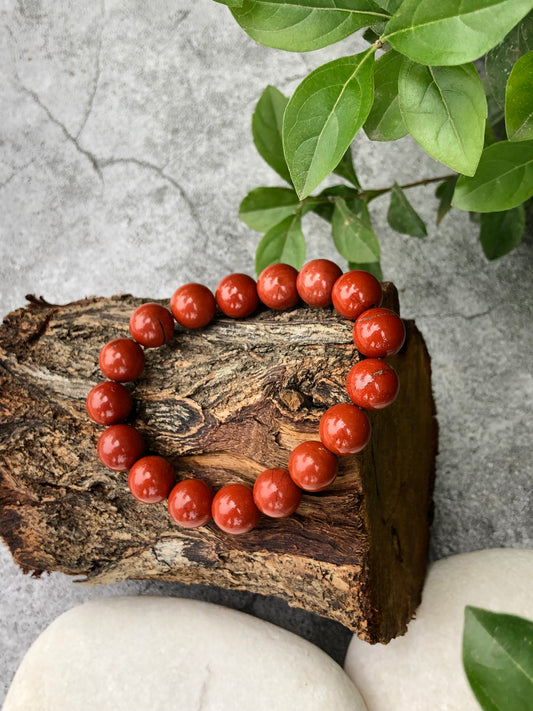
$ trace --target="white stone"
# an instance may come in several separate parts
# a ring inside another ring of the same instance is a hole
[[[3,711],[234,711],[292,711],[299,708],[308,711],[367,711],[357,689],[342,669],[323,651],[292,633],[243,613],[196,600],[134,596],[121,596],[90,602],[72,609],[58,617],[36,640],[22,661],[7,696]]]
[[[370,645],[354,637],[350,644],[345,663],[345,670],[358,687],[370,711],[481,711],[471,691],[462,667],[462,638],[465,606],[470,605],[533,619],[533,549],[493,549],[458,555],[436,562],[430,568],[424,589],[422,602],[405,636],[395,639],[387,645]]]

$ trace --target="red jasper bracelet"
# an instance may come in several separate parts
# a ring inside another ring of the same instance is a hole
[[[99,356],[100,370],[109,380],[93,387],[86,398],[87,411],[93,421],[108,428],[100,435],[97,447],[98,457],[104,465],[118,472],[128,472],[128,485],[133,496],[142,503],[155,504],[168,499],[168,511],[174,521],[185,528],[204,526],[212,519],[223,532],[242,535],[255,527],[262,513],[274,519],[289,516],[297,510],[304,492],[318,492],[328,488],[337,476],[337,457],[355,454],[363,450],[371,438],[371,425],[365,410],[379,410],[391,404],[398,394],[399,384],[396,372],[382,358],[398,353],[405,341],[405,327],[399,316],[389,309],[381,308],[382,290],[379,281],[367,271],[355,270],[344,273],[330,260],[318,259],[307,263],[299,272],[287,264],[273,264],[263,271],[256,282],[246,274],[231,274],[221,280],[214,295],[206,286],[192,283],[178,287],[170,301],[170,310],[156,303],[141,304],[132,314],[129,325],[132,338],[116,338],[104,345]],[[215,318],[217,305],[223,314],[232,318],[244,318],[255,311],[260,301],[273,310],[293,308],[300,300],[313,307],[333,306],[341,316],[354,321],[353,338],[355,346],[365,358],[354,365],[347,375],[347,392],[353,404],[342,403],[329,408],[322,416],[319,425],[320,440],[303,441],[291,452],[286,469],[267,469],[258,476],[253,489],[241,483],[229,483],[215,493],[205,481],[191,478],[176,482],[171,464],[159,455],[145,456],[145,443],[139,431],[124,422],[132,411],[133,399],[122,383],[134,381],[142,372],[145,364],[145,349],[157,347],[168,342],[174,333],[174,319],[185,328],[202,328]]]

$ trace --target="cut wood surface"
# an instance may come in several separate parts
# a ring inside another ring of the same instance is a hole
[[[263,517],[255,530],[236,537],[221,532],[213,523],[196,530],[182,529],[170,519],[165,503],[148,506],[136,501],[127,488],[127,474],[112,472],[98,461],[95,445],[103,428],[89,421],[84,403],[89,389],[103,379],[98,367],[98,351],[111,338],[128,335],[129,316],[143,300],[124,295],[111,298],[94,298],[58,307],[39,300],[7,316],[0,328],[0,532],[16,561],[26,571],[60,571],[95,584],[131,579],[171,580],[240,589],[283,598],[290,604],[338,621],[370,642],[384,642],[404,632],[420,600],[426,568],[437,438],[429,359],[422,336],[412,321],[406,321],[407,339],[401,352],[388,360],[398,373],[402,387],[394,405],[370,415],[373,427],[371,443],[361,454],[339,459],[339,475],[328,491],[304,495],[296,514],[280,521]],[[352,343],[352,324],[331,310],[301,307],[285,312],[261,311],[251,318],[237,321],[220,316],[203,330],[185,331],[177,327],[174,337],[163,348],[146,350],[146,371],[130,388],[135,400],[135,410],[129,421],[142,431],[150,451],[169,458],[179,477],[202,477],[215,488],[237,480],[251,485],[263,468],[286,467],[290,452],[299,442],[318,438],[319,417],[330,405],[349,401],[344,384],[349,369],[360,357]],[[397,309],[396,289],[385,283],[384,305]]]

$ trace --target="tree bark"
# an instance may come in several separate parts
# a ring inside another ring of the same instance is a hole
[[[381,412],[370,413],[373,429],[371,442],[361,454],[339,459],[339,477],[327,491],[305,495],[296,513],[282,521],[262,517],[256,529],[240,537],[223,534],[213,523],[196,530],[183,530],[170,519],[165,503],[144,506],[132,497],[127,486],[127,475],[107,470],[96,457],[96,443],[103,428],[91,423],[85,411],[88,390],[103,379],[98,367],[98,350],[111,338],[128,335],[129,316],[141,300],[128,296],[88,299],[60,307],[33,299],[29,307],[8,315],[0,329],[0,532],[17,563],[27,572],[55,571],[84,576],[89,584],[109,583],[126,579],[170,580],[214,585],[282,597],[290,604],[338,621],[370,642],[385,642],[404,632],[419,602],[426,569],[437,437],[429,358],[422,336],[412,321],[406,321],[407,339],[401,352],[388,360],[399,375],[401,386],[396,403]],[[349,401],[344,384],[349,369],[360,357],[351,340],[352,324],[329,309],[297,308],[287,312],[262,311],[241,322],[221,317],[200,331],[177,330],[168,345],[147,351],[144,375],[129,386],[136,405],[129,421],[143,433],[149,449],[170,459],[179,477],[198,476],[216,488],[237,480],[251,485],[264,468],[286,467],[290,451],[301,441],[318,438],[318,420],[329,405]],[[398,308],[395,287],[386,283],[384,305]]]

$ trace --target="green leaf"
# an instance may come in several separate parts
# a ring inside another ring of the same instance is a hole
[[[387,20],[389,16],[372,0],[244,0],[240,8],[232,10],[233,16],[242,28],[256,41],[269,47],[297,52],[303,52],[318,49],[342,40],[359,29],[371,25],[380,20]]]
[[[300,202],[294,190],[288,188],[274,187],[258,187],[250,192],[241,202],[239,210],[239,216],[246,225],[255,231],[265,232],[288,216],[294,214],[300,206]]]
[[[372,228],[368,211],[364,203],[361,216],[349,209],[344,200],[338,199],[335,205],[332,222],[332,234],[334,243],[338,251],[348,262],[367,263],[378,262],[380,257],[380,249],[378,240]]]
[[[391,50],[382,55],[374,64],[374,101],[370,112],[364,126],[365,133],[371,140],[380,141],[390,141],[398,139],[406,135],[408,131],[400,111],[398,99],[398,78],[403,59],[401,55]]]
[[[518,245],[522,238],[525,230],[526,218],[526,212],[523,204],[509,210],[501,212],[482,213],[481,217],[480,225],[480,239],[483,250],[487,258],[491,260],[499,258],[503,256],[512,250]]]
[[[396,50],[417,62],[430,65],[455,65],[467,63],[480,57],[497,44],[533,7],[531,0],[448,0],[444,2],[435,0],[404,0],[396,13],[387,24],[383,41],[388,41]]]
[[[232,8],[240,8],[245,0],[216,0],[214,1]]]
[[[365,263],[349,262],[348,265],[349,270],[361,270],[369,272],[375,276],[379,281],[383,281],[383,275],[381,267],[379,260],[378,262]]]
[[[517,61],[510,74],[507,86],[505,105],[505,118],[507,135],[510,140],[519,141],[533,139],[533,51],[529,51]]]
[[[308,206],[311,210],[322,218],[331,223],[335,206],[336,198],[342,198],[350,209],[359,214],[361,211],[362,201],[359,199],[357,191],[350,187],[345,185],[337,185],[324,189],[318,196],[309,198]]]
[[[318,68],[308,75],[296,89],[285,110],[283,125],[283,142],[285,155],[293,183],[300,198],[306,197],[337,167],[354,137],[369,113],[373,99],[373,47],[355,56],[339,58]]]
[[[282,129],[283,115],[289,99],[276,88],[270,85],[264,90],[257,104],[252,117],[252,133],[255,146],[262,158],[287,182],[291,183],[290,174],[284,157],[282,141]]]
[[[269,265],[279,262],[289,264],[299,271],[304,262],[306,249],[305,238],[302,231],[300,215],[294,215],[286,218],[278,224],[269,229],[260,241],[256,251],[255,268],[258,275]]]
[[[406,125],[412,136],[431,157],[468,176],[474,174],[483,148],[487,103],[482,83],[473,64],[449,67],[427,67],[405,59],[400,70],[399,79],[399,104]]]
[[[512,29],[497,46],[488,52],[485,58],[485,77],[484,81],[488,91],[502,112],[505,106],[505,95],[507,82],[512,69],[517,60],[527,52],[533,49],[533,12],[530,12],[521,22]]]
[[[460,176],[454,194],[452,205],[460,209],[478,212],[486,212],[503,211],[516,207],[533,195],[533,141],[512,142],[508,141],[500,141],[484,149],[477,171],[473,177]]]
[[[531,711],[533,695],[533,622],[513,615],[494,613],[480,608],[467,606],[465,610],[465,624],[463,638],[463,663],[467,678],[476,698],[484,711]]]
[[[337,166],[332,172],[345,179],[357,188],[361,187],[354,169],[352,155],[350,145],[341,160]]]
[[[403,0],[379,0],[379,5],[387,12],[392,15],[398,10]]]
[[[410,235],[416,237],[423,237],[427,236],[427,230],[425,224],[409,202],[404,192],[398,184],[394,183],[391,193],[390,203],[387,215],[388,222],[391,228],[400,233]]]
[[[455,188],[459,176],[454,177],[446,180],[439,184],[435,192],[436,197],[439,198],[439,203],[437,213],[437,218],[436,222],[438,226],[452,206],[452,200]]]

